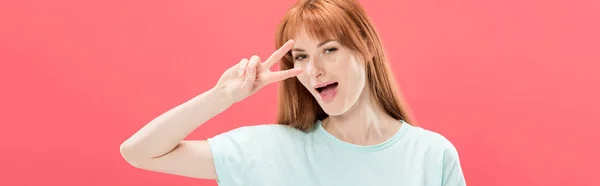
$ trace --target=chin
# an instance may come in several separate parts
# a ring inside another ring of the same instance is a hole
[[[324,107],[323,106],[321,107],[328,116],[336,116],[344,114],[347,110],[345,109],[336,109]]]
[[[341,99],[339,100],[335,100],[331,102],[325,103],[321,102],[323,101],[318,101],[318,103],[325,113],[330,116],[336,116],[341,115],[347,112],[349,109],[351,105],[344,103]]]

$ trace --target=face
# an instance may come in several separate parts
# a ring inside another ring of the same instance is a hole
[[[294,63],[294,68],[303,68],[304,72],[297,77],[301,83],[315,98],[327,115],[333,116],[343,114],[355,104],[364,90],[366,79],[366,74],[363,61],[359,54],[342,45],[334,39],[328,40],[316,40],[310,37],[302,27],[294,39],[295,44],[292,50],[292,55]]]

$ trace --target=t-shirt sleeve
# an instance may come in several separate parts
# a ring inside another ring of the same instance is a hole
[[[450,145],[451,146],[444,151],[443,161],[442,178],[442,186],[466,186],[466,182],[463,174],[457,150],[454,146]]]
[[[255,146],[253,143],[257,143],[255,134],[256,132],[255,126],[245,126],[220,134],[208,139],[207,140],[211,149],[212,155],[217,177],[217,181],[220,186],[234,186],[243,185],[245,174],[244,172],[247,171],[250,156]],[[252,140],[253,136],[255,140]]]

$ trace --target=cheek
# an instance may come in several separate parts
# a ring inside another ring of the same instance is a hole
[[[363,63],[355,58],[349,58],[346,62],[343,67],[338,69],[344,69],[345,77],[346,81],[349,82],[350,89],[352,89],[352,92],[360,92],[364,86],[364,85],[366,81],[366,74]]]
[[[301,84],[306,88],[309,89],[308,87],[310,86],[310,79],[306,73],[303,73],[297,76],[296,77]]]
[[[359,61],[355,60],[353,60],[348,68],[352,70],[355,77],[360,78],[364,77],[365,75],[365,69],[363,63]]]
[[[341,77],[350,81],[356,82],[355,81],[360,79],[365,76],[363,75],[365,74],[364,67],[361,61],[357,60],[355,57],[351,56],[346,56],[344,57],[339,59],[336,63],[331,65],[332,69],[333,69],[337,72],[336,74]]]
[[[351,66],[351,57],[346,55],[342,56],[338,56],[334,63],[328,63],[327,68],[327,69],[339,72],[344,72],[348,70]]]

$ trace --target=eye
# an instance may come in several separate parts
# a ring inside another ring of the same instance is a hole
[[[334,52],[338,50],[337,48],[333,47],[329,48],[328,48],[324,50],[325,54],[329,54]]]
[[[300,54],[294,57],[294,61],[298,61],[303,59],[306,58],[306,55],[302,54]]]

